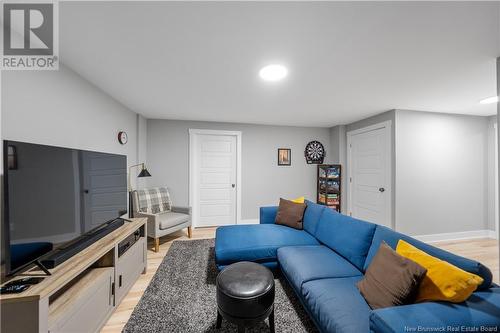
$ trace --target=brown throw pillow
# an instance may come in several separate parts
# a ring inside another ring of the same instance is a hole
[[[406,258],[400,255],[384,242],[383,242],[368,268],[363,279],[358,282],[357,286],[363,296],[372,309],[375,309],[411,303],[415,295],[419,285],[426,273],[426,269],[413,261]]]
[[[303,230],[303,218],[304,212],[307,206],[305,203],[295,203],[291,201],[280,198],[279,208],[276,216],[275,223],[288,226],[293,228]]]

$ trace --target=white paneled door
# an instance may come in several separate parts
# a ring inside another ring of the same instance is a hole
[[[348,168],[349,196],[348,211],[353,217],[368,221],[389,227],[391,227],[391,164],[390,123],[384,123],[377,126],[351,132],[348,133]]]
[[[192,197],[194,206],[195,222],[197,227],[229,225],[230,224],[236,224],[237,185],[237,137],[233,135],[196,134],[194,141],[194,168],[193,173],[194,189],[195,193]]]

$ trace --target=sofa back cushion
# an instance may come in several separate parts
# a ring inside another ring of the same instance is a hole
[[[275,222],[276,217],[278,209],[278,206],[268,206],[264,207],[260,207],[260,224],[274,224]]]
[[[425,243],[417,240],[411,237],[397,232],[383,226],[377,226],[373,239],[372,244],[369,250],[363,269],[365,272],[377,252],[382,242],[386,242],[391,248],[396,249],[397,243],[401,239],[416,247],[430,255],[450,263],[466,271],[480,276],[484,280],[478,289],[485,289],[491,287],[492,277],[491,271],[487,267],[476,261],[459,256]]]
[[[318,224],[315,236],[318,240],[345,258],[360,270],[363,269],[368,252],[372,243],[372,239],[374,234],[376,225],[347,216],[336,212],[331,209],[325,209],[322,214]]]
[[[310,234],[314,236],[316,235],[317,226],[319,222],[321,216],[326,207],[327,206],[317,204],[308,200],[305,201],[307,207],[304,213],[303,224],[303,228]]]

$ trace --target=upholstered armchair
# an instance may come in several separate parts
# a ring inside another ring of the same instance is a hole
[[[155,252],[159,252],[159,238],[179,230],[186,228],[188,229],[188,237],[192,238],[192,230],[191,207],[184,207],[172,206],[169,193],[166,187],[139,190],[131,192],[132,198],[132,211],[134,217],[145,217],[148,219],[147,226],[147,235],[154,239],[154,246]]]

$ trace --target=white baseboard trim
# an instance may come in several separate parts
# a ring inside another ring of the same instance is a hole
[[[489,230],[476,230],[474,231],[457,232],[449,233],[445,233],[425,235],[413,236],[415,238],[421,241],[429,243],[436,242],[445,241],[460,240],[471,239],[484,238],[488,238],[497,239],[498,235],[495,231]]]
[[[239,224],[259,224],[259,219],[243,219],[239,221]]]
[[[499,235],[497,231],[489,230],[487,230],[489,235],[488,238],[497,239],[500,239],[498,238],[499,236]]]

